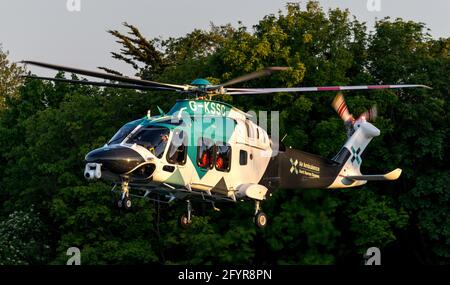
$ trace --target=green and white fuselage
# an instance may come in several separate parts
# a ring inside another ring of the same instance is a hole
[[[116,144],[134,151],[142,157],[139,163],[130,167],[128,171],[119,175],[106,172],[103,178],[119,182],[125,179],[132,184],[155,186],[168,190],[184,188],[190,191],[202,191],[207,195],[235,200],[244,196],[253,196],[258,199],[263,200],[268,189],[258,184],[261,180],[266,170],[272,155],[272,151],[270,139],[266,131],[251,121],[249,115],[225,103],[205,100],[179,100],[167,114],[153,117],[146,117],[129,123],[122,128],[131,132],[121,140],[113,142],[104,147],[114,150]],[[138,138],[140,133],[144,133],[154,131],[154,135],[167,134],[167,141],[162,149],[156,150],[154,145],[146,145],[143,138]],[[206,151],[208,153],[207,164],[202,160]]]
[[[273,141],[265,130],[252,121],[250,115],[226,103],[207,100],[179,100],[168,113],[157,116],[147,116],[127,124],[103,147],[90,152],[86,157],[85,177],[90,180],[100,178],[111,181],[120,186],[122,193],[127,196],[135,190],[144,192],[143,196],[156,195],[158,200],[166,196],[170,201],[176,198],[188,200],[197,198],[208,201],[235,201],[243,199],[250,199],[258,203],[266,198],[270,192],[278,188],[345,188],[358,186],[364,184],[369,180],[395,180],[400,174],[400,170],[396,170],[386,175],[362,175],[360,171],[361,155],[371,140],[379,134],[379,130],[363,118],[358,119],[352,126],[352,134],[339,152],[332,160],[290,148],[286,148],[279,142]]]

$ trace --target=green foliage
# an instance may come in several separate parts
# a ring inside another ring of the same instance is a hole
[[[247,264],[254,256],[253,240],[255,235],[255,228],[247,226],[239,221],[229,221],[231,225],[222,225],[222,230],[208,217],[195,217],[192,226],[188,230],[176,233],[172,238],[168,239],[163,242],[165,248],[177,251],[177,257],[172,261],[167,261],[170,263],[195,265],[208,264]],[[173,220],[169,225],[174,228],[178,227]]]
[[[351,229],[356,237],[355,244],[362,255],[370,246],[375,246],[383,248],[390,243],[396,240],[395,231],[405,228],[408,222],[408,215],[402,208],[398,209],[394,206],[391,198],[384,196],[378,196],[366,188],[361,191],[351,193],[351,205],[348,209],[351,222]]]
[[[6,108],[8,99],[14,98],[18,96],[18,89],[24,80],[19,76],[23,73],[23,69],[14,63],[10,63],[7,57],[8,53],[3,51],[0,44],[0,112]]]
[[[222,26],[216,26],[212,24],[210,31],[203,31],[197,29],[183,37],[164,40],[158,38],[146,39],[136,27],[127,23],[122,24],[129,30],[127,34],[123,34],[117,30],[110,30],[109,33],[116,38],[117,42],[122,45],[121,53],[112,52],[113,58],[123,61],[131,66],[137,71],[137,75],[145,79],[152,79],[159,78],[162,73],[167,71],[171,72],[175,72],[181,75],[183,79],[187,78],[191,80],[199,75],[192,77],[185,77],[191,75],[191,70],[200,71],[205,65],[201,63],[206,58],[214,54],[218,48],[220,48],[226,40],[232,34],[234,30],[230,25]],[[179,78],[172,75],[171,82],[178,82]],[[101,68],[106,71],[117,74],[117,72],[108,68]],[[179,65],[183,65],[187,68],[180,68]],[[203,75],[206,77],[212,73]],[[197,66],[202,68],[194,68]]]
[[[276,262],[280,264],[333,264],[335,259],[332,253],[336,246],[336,241],[340,233],[335,224],[334,217],[338,203],[335,198],[314,189],[309,190],[305,190],[287,199],[281,195],[275,195],[269,205],[271,215],[274,216],[272,223],[269,225],[264,236],[271,250],[278,258]],[[288,193],[289,196],[294,193]]]
[[[9,215],[6,219],[0,221],[0,265],[26,265],[41,264],[47,262],[49,251],[49,246],[47,243],[47,239],[45,227],[38,214],[32,208],[28,211],[15,211]]]
[[[442,260],[447,260],[450,256],[450,223],[448,202],[450,201],[450,193],[449,189],[450,181],[450,174],[447,169],[446,171],[439,171],[428,176],[422,176],[417,179],[416,186],[409,192],[404,195],[403,202],[406,208],[414,212],[414,220],[420,230],[424,235],[427,240],[425,245],[427,252],[432,251]]]
[[[80,248],[82,254],[81,259],[82,264],[147,264],[156,262],[158,258],[152,246],[153,226],[153,209],[148,207],[148,204],[143,201],[135,201],[135,212],[125,215],[112,210],[111,199],[108,194],[110,187],[101,183],[97,183],[89,186],[69,187],[60,190],[58,194],[53,198],[51,208],[51,215],[59,226],[58,231],[65,233],[61,238],[58,245],[58,255],[54,263],[63,265],[67,259],[65,253],[68,248],[74,246]]]
[[[264,17],[251,32],[245,27],[213,26],[208,31],[196,30],[180,38],[146,39],[135,26],[125,24],[130,33],[110,32],[123,47],[112,56],[133,65],[139,77],[185,84],[198,77],[206,77],[215,84],[266,66],[288,66],[289,70],[241,84],[247,87],[305,86],[351,84],[372,84],[418,83],[432,86],[433,90],[354,92],[347,96],[349,108],[356,116],[374,104],[378,104],[379,116],[375,124],[383,133],[371,143],[364,159],[363,172],[378,173],[400,167],[404,171],[399,181],[391,183],[373,183],[358,189],[330,191],[317,189],[288,191],[280,189],[263,206],[270,218],[267,229],[257,231],[251,223],[252,204],[221,205],[221,213],[215,213],[197,204],[192,227],[184,232],[177,227],[178,213],[184,211],[183,204],[165,205],[135,200],[133,212],[121,213],[111,207],[110,186],[103,183],[87,183],[82,176],[84,157],[88,151],[104,144],[123,123],[145,116],[146,112],[158,113],[157,105],[167,112],[177,97],[174,93],[138,92],[27,80],[17,92],[19,69],[8,62],[5,53],[0,53],[0,189],[0,259],[6,264],[66,264],[68,247],[80,247],[82,264],[329,264],[360,261],[367,247],[376,246],[383,252],[411,252],[415,263],[446,264],[450,263],[449,192],[450,175],[447,164],[449,149],[449,59],[450,39],[433,39],[426,33],[424,24],[386,19],[378,21],[374,32],[368,33],[365,26],[346,11],[335,9],[326,12],[314,1],[309,1],[305,11],[297,4],[288,4],[285,12]],[[330,106],[334,93],[325,92],[312,94],[283,94],[221,98],[245,110],[280,110],[280,136],[287,134],[285,145],[332,157],[346,140],[343,125]]]

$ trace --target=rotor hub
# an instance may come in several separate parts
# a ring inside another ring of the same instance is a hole
[[[207,80],[202,78],[198,78],[194,80],[191,83],[191,85],[199,87],[204,87],[209,86],[212,84]]]

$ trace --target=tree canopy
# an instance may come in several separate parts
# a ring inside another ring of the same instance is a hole
[[[120,213],[111,206],[110,186],[102,182],[88,183],[83,178],[84,156],[91,149],[102,146],[122,124],[147,114],[147,109],[157,112],[156,105],[168,111],[177,96],[172,93],[143,92],[45,82],[29,79],[22,83],[19,76],[22,70],[8,62],[6,53],[0,52],[0,255],[3,264],[66,264],[66,249],[75,246],[81,249],[83,264],[361,264],[363,253],[371,246],[380,247],[384,263],[450,264],[450,171],[448,167],[449,143],[449,62],[450,38],[433,39],[427,32],[425,24],[387,18],[378,21],[373,32],[346,10],[336,9],[325,11],[314,1],[309,1],[305,10],[294,2],[275,15],[266,15],[252,30],[244,26],[213,26],[208,30],[195,30],[179,38],[145,38],[136,26],[125,23],[126,33],[115,30],[109,32],[122,46],[122,50],[113,52],[112,57],[132,65],[139,77],[171,83],[186,83],[201,76],[213,82],[221,82],[266,66],[290,66],[289,71],[244,83],[246,87],[260,87],[416,83],[432,86],[434,90],[417,90],[353,92],[346,97],[353,114],[359,114],[376,102],[380,115],[375,124],[382,132],[369,146],[362,171],[367,173],[382,172],[398,167],[404,169],[401,178],[393,183],[371,183],[356,189],[330,191],[314,189],[289,191],[280,189],[263,205],[271,220],[267,228],[258,230],[251,224],[253,205],[242,203],[222,207],[219,213],[206,206],[197,205],[192,227],[184,231],[177,228],[177,216],[186,206],[182,203],[165,205],[139,200],[131,213]],[[280,110],[280,134],[287,134],[285,144],[329,157],[338,152],[346,138],[343,125],[330,106],[334,93],[284,94],[220,98],[244,110]]]

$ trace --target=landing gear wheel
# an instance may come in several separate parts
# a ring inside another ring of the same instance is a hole
[[[260,211],[255,215],[255,225],[259,228],[264,228],[267,224],[267,216],[264,212]]]
[[[120,199],[116,201],[116,205],[120,210],[124,205],[123,200],[121,199]]]
[[[131,209],[132,205],[131,199],[129,197],[125,197],[122,201],[122,202],[124,209],[129,210]]]
[[[179,219],[179,226],[184,229],[186,229],[190,226],[191,222],[186,214],[182,214]]]

